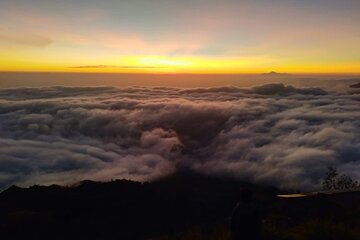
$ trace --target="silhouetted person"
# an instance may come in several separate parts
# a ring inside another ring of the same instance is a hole
[[[232,238],[234,240],[256,240],[260,239],[261,231],[261,220],[258,209],[252,201],[252,193],[249,189],[244,189],[240,191],[239,201],[236,205],[232,213],[231,218],[230,226]]]

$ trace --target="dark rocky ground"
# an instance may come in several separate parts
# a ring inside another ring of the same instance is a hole
[[[360,83],[355,83],[357,84],[350,85],[350,88],[360,88]]]
[[[263,219],[263,239],[360,239],[360,192],[342,193],[293,199],[283,199],[275,196],[281,192],[273,187],[264,187],[229,179],[209,177],[190,173],[179,173],[150,183],[142,183],[124,180],[120,180],[104,183],[85,181],[73,187],[49,186],[35,186],[28,188],[11,187],[0,194],[0,225],[1,239],[145,239],[229,239],[228,227],[228,217],[237,201],[239,189],[244,188],[251,189],[254,193],[255,201],[259,208]]]

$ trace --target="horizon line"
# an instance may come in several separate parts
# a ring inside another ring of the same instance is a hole
[[[281,77],[301,75],[359,75],[360,77],[360,72],[279,72],[275,71],[261,72],[234,73],[216,73],[212,72],[208,73],[198,72],[178,72],[180,73],[172,72],[137,72],[139,73],[133,72],[107,72],[83,71],[79,72],[75,71],[16,71],[0,70],[0,74],[5,73],[12,73],[16,74],[27,73],[35,73],[42,74],[40,73],[49,74],[117,74],[122,75],[120,74],[127,75],[251,75],[262,76],[260,75],[267,76],[277,76]]]

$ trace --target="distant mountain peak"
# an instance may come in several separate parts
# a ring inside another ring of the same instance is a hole
[[[281,76],[290,75],[287,73],[281,73],[274,71],[270,71],[272,72],[264,73],[261,75],[272,76]]]

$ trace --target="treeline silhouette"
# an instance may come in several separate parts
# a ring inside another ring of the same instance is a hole
[[[104,183],[89,181],[84,181],[71,187],[53,186],[34,186],[27,188],[11,187],[0,194],[0,229],[1,239],[99,239],[182,239],[180,234],[196,228],[210,233],[214,228],[227,229],[229,217],[238,200],[239,189],[252,189],[254,200],[259,207],[264,226],[263,239],[288,239],[286,233],[282,232],[314,219],[348,224],[351,228],[360,226],[359,214],[360,198],[359,193],[344,193],[333,196],[321,195],[314,197],[295,199],[280,199],[275,196],[281,192],[277,189],[272,187],[260,186],[228,178],[205,176],[185,171],[148,183],[143,183],[125,180],[118,180]],[[214,236],[206,239],[221,239]]]

